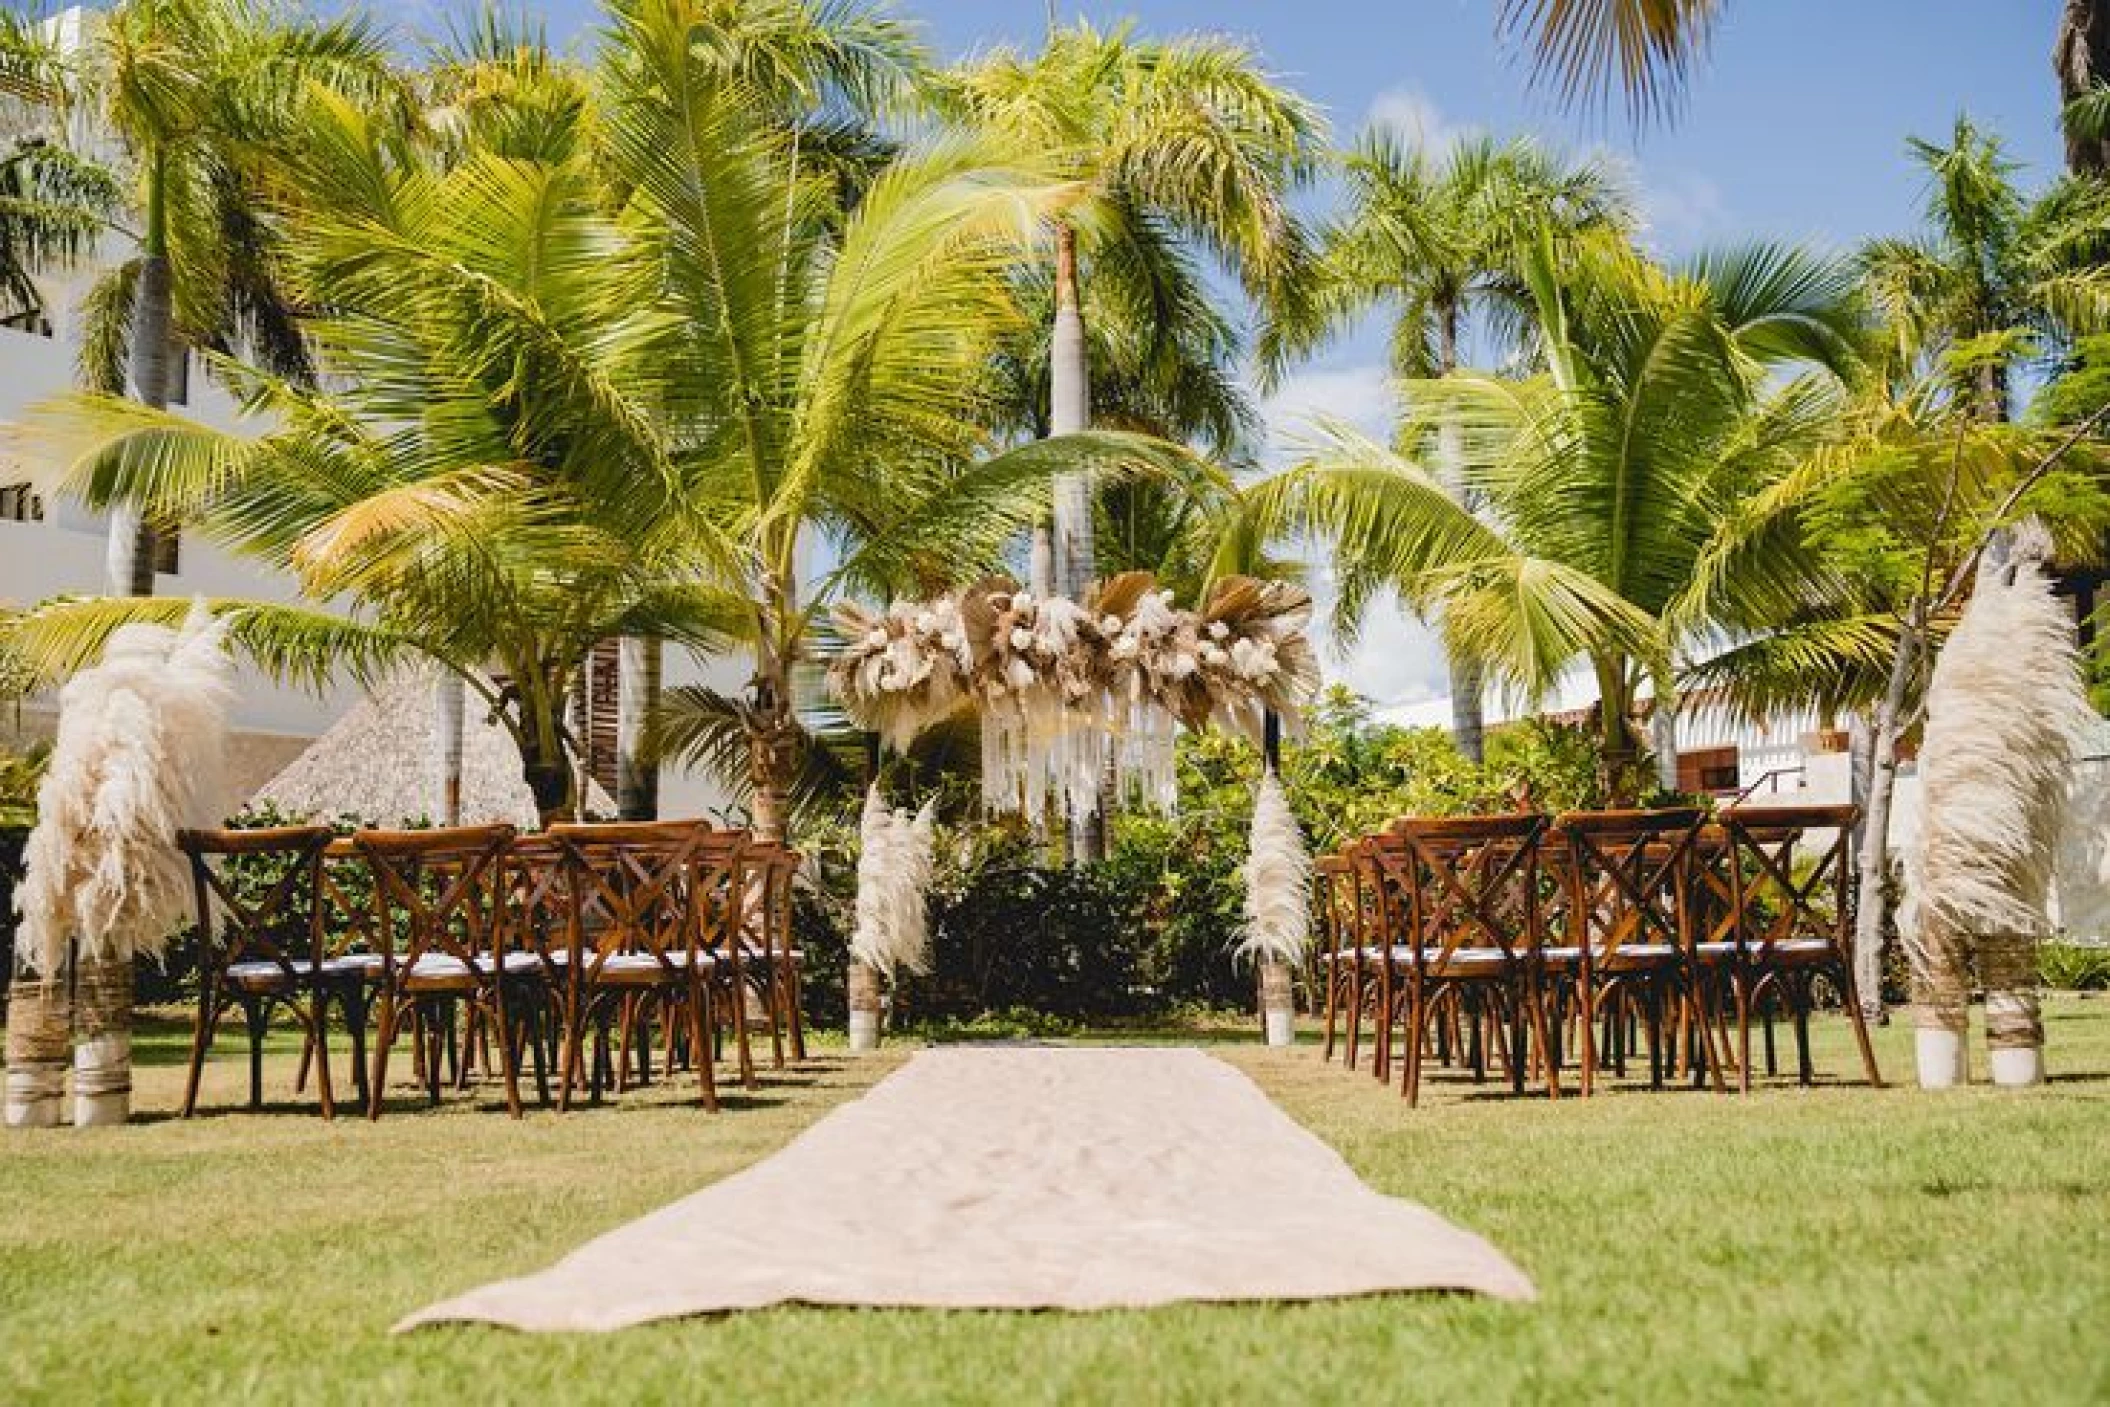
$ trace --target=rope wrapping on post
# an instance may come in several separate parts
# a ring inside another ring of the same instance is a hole
[[[53,1127],[60,1124],[65,1070],[71,1058],[71,1010],[63,974],[43,976],[17,975],[10,986],[7,1011],[5,1123],[10,1127]]]

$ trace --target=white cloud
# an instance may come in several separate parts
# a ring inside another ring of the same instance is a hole
[[[1643,229],[1651,244],[1679,248],[1706,241],[1732,226],[1733,221],[1721,188],[1706,176],[1687,173],[1660,180],[1644,180],[1639,191]]]
[[[1289,376],[1262,402],[1262,414],[1268,429],[1269,457],[1279,463],[1311,436],[1317,421],[1341,420],[1378,439],[1388,438],[1397,413],[1397,402],[1388,368],[1367,364],[1306,371]]]
[[[1440,152],[1463,138],[1473,135],[1478,129],[1472,125],[1451,122],[1425,92],[1416,86],[1406,85],[1383,90],[1374,98],[1364,116],[1369,126],[1389,129],[1402,138],[1433,152]]]

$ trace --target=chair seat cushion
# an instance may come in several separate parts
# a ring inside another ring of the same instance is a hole
[[[227,981],[247,991],[289,990],[313,972],[313,964],[305,959],[289,959],[285,965],[266,959],[239,961],[229,965],[224,974]]]

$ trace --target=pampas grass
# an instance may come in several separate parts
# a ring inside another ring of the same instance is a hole
[[[1280,779],[1271,768],[1263,777],[1256,795],[1249,856],[1245,864],[1244,932],[1237,951],[1239,958],[1296,967],[1304,962],[1310,935],[1312,863]]]
[[[54,973],[65,963],[69,941],[77,941],[83,958],[129,963],[135,954],[154,956],[193,918],[189,867],[174,839],[179,828],[217,824],[226,814],[224,743],[233,681],[224,645],[225,627],[199,604],[179,630],[144,624],[127,625],[114,633],[99,664],[76,675],[61,691],[58,734],[38,796],[39,818],[25,849],[26,876],[17,893],[18,957],[36,972]]]
[[[916,813],[889,808],[876,782],[868,791],[862,812],[854,927],[849,946],[854,959],[891,979],[900,971],[923,975],[931,969],[927,898],[932,877],[935,830],[935,797]]]
[[[1993,1050],[2035,1048],[2042,1040],[2031,993],[2034,943],[2049,929],[2048,903],[2071,772],[2097,721],[2086,699],[2070,615],[2037,565],[2042,545],[2024,541],[2010,566],[1982,568],[1972,599],[1942,652],[1929,688],[1923,748],[1920,843],[1907,862],[1912,914],[1903,924],[1921,1027],[1953,1034],[1962,1031],[1972,958],[1988,993],[1988,1037]]]

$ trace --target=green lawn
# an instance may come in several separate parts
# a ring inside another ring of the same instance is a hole
[[[613,1108],[510,1122],[490,1102],[333,1125],[289,1112],[173,1121],[181,1036],[158,1029],[144,1042],[140,1122],[124,1130],[0,1137],[0,1399],[10,1403],[193,1400],[727,1401],[1542,1401],[1551,1400],[2104,1401],[2110,1393],[2110,1000],[2066,999],[2050,1008],[2054,1084],[2022,1095],[1775,1086],[1747,1099],[1637,1092],[1556,1105],[1486,1096],[1445,1080],[1421,1109],[1319,1060],[1315,1047],[1271,1054],[1220,1030],[1203,1033],[1382,1190],[1417,1198],[1496,1241],[1536,1278],[1543,1300],[1525,1307],[1430,1295],[1281,1307],[1188,1307],[1090,1316],[790,1310],[565,1339],[461,1327],[388,1338],[391,1321],[431,1299],[549,1262],[574,1245],[762,1155],[893,1067],[898,1054],[856,1062],[828,1052],[713,1119],[658,1092]],[[1881,1039],[1886,1070],[1907,1075],[1908,1035],[1894,1026]],[[1849,1070],[1842,1026],[1827,1022],[1821,1069]],[[231,1102],[242,1065],[230,1043],[212,1093]]]

